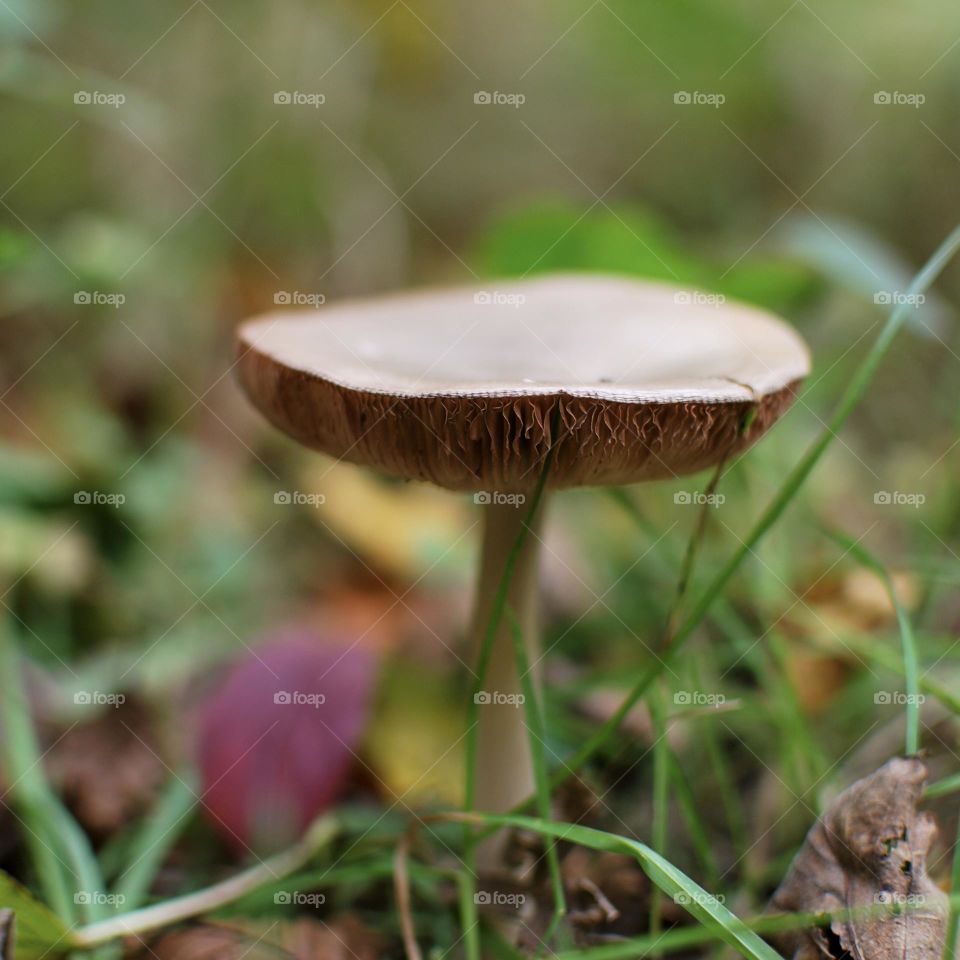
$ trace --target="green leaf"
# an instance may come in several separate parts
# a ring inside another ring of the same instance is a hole
[[[494,224],[480,241],[479,258],[484,270],[493,275],[514,276],[557,271],[597,271],[621,273],[683,284],[699,284],[705,280],[705,268],[695,257],[691,257],[655,217],[639,208],[603,209],[586,214],[567,203],[534,206],[505,217]]]
[[[604,852],[626,852],[634,856],[655,885],[681,905],[704,926],[714,931],[718,937],[750,960],[781,960],[780,956],[740,918],[725,907],[721,896],[710,894],[680,870],[645,844],[632,839],[572,824],[547,822],[529,817],[470,814],[470,818],[497,826],[514,827],[535,832]]]
[[[13,943],[15,919],[12,911],[8,909],[0,910],[0,960],[12,960],[13,956]]]
[[[731,299],[739,300],[763,306],[776,312],[788,312],[810,301],[823,288],[823,283],[811,267],[788,260],[759,257],[750,257],[727,272],[717,268],[717,274],[709,286]]]
[[[51,958],[66,953],[74,947],[71,933],[53,912],[10,876],[0,870],[0,959],[8,960],[8,932],[2,922],[4,910],[12,911],[15,922],[15,936],[13,940],[13,952],[9,955],[16,960],[39,960],[43,957]]]
[[[729,269],[696,255],[659,217],[637,205],[603,206],[586,213],[566,203],[538,204],[519,210],[495,221],[481,238],[477,252],[482,271],[494,276],[518,276],[559,271],[592,271],[622,274],[699,288],[781,311],[790,309],[809,299],[821,285],[811,267],[782,259],[752,257]]]

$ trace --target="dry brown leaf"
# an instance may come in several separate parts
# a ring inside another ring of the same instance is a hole
[[[801,706],[808,712],[815,713],[828,708],[842,689],[850,674],[850,666],[847,660],[807,648],[803,643],[790,640],[788,644],[788,654],[785,666],[788,680]]]
[[[787,875],[770,902],[771,912],[835,912],[846,909],[858,911],[851,919],[836,919],[821,928],[782,935],[779,945],[799,960],[825,957],[858,960],[886,960],[907,956],[914,960],[939,960],[942,953],[947,912],[947,898],[927,876],[926,858],[937,831],[932,816],[916,809],[928,775],[924,764],[916,758],[895,758],[867,777],[855,782],[834,800],[808,834]],[[896,906],[896,913],[876,913],[891,905]]]
[[[148,808],[167,775],[145,713],[133,703],[128,702],[118,708],[106,710],[92,721],[72,729],[54,744],[48,755],[48,772],[82,825],[96,838],[107,837]]]

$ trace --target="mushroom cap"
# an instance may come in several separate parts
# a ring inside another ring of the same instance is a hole
[[[498,285],[489,292],[470,287],[429,290],[343,302],[312,311],[279,311],[246,321],[238,331],[238,370],[243,387],[256,407],[277,427],[304,445],[344,460],[456,490],[514,492],[531,489],[553,444],[549,487],[620,484],[685,475],[708,467],[748,447],[789,407],[810,366],[808,349],[792,328],[770,313],[689,289],[610,276],[563,274]]]

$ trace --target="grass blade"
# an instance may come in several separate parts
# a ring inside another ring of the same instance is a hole
[[[900,632],[906,693],[905,713],[906,721],[905,754],[910,757],[919,751],[919,713],[922,700],[920,693],[918,655],[910,619],[902,603],[893,580],[886,568],[858,542],[839,532],[827,530],[827,535],[880,578],[895,610]]]
[[[197,798],[194,786],[189,780],[175,776],[165,788],[153,810],[149,812],[131,841],[128,856],[128,865],[120,874],[114,886],[114,891],[127,909],[134,909],[142,903],[157,872],[180,832],[189,820],[189,815],[196,805]]]
[[[77,919],[78,893],[85,893],[85,915],[94,918],[103,915],[105,905],[99,895],[106,891],[99,866],[85,834],[50,787],[43,772],[42,759],[25,695],[19,654],[12,631],[4,621],[0,626],[0,715],[3,721],[3,757],[12,796],[19,815],[26,827],[25,838],[37,876],[47,901],[61,919],[69,925]]]
[[[668,837],[671,755],[667,737],[666,700],[666,685],[660,682],[649,699],[651,721],[654,740],[653,753],[653,821],[651,837],[653,848],[662,854],[666,854]],[[660,932],[662,915],[662,892],[658,886],[652,891],[650,915],[650,930],[655,934]]]
[[[449,814],[452,819],[465,819],[498,827],[511,827],[528,830],[604,852],[625,852],[635,857],[654,884],[679,903],[705,927],[749,960],[781,960],[778,954],[739,918],[723,905],[723,898],[709,893],[658,853],[640,841],[573,824],[548,822],[523,816],[475,814]]]
[[[538,695],[531,671],[524,640],[519,622],[513,610],[509,608],[506,613],[513,637],[516,662],[524,698],[525,718],[533,765],[539,816],[545,820],[550,820],[550,788],[545,749],[545,725]],[[549,945],[556,929],[566,912],[566,900],[556,845],[551,839],[546,845],[546,855],[554,900],[554,914],[543,936],[543,945]]]
[[[925,798],[933,798],[960,791],[960,774],[956,774],[938,781],[928,787],[925,792]],[[960,885],[953,888],[960,891]]]
[[[668,657],[649,665],[619,707],[570,760],[569,769],[576,770],[583,766],[619,727],[634,705],[644,696],[650,685],[691,636],[742,564],[782,515],[835,439],[850,415],[859,403],[896,336],[912,312],[916,296],[925,292],[960,248],[960,227],[956,227],[945,239],[909,285],[908,295],[895,306],[867,355],[855,371],[830,418],[818,438],[787,476],[775,497],[744,540],[703,591],[674,635]]]
[[[675,753],[671,751],[670,777],[680,812],[686,823],[692,845],[709,883],[715,886],[720,886],[720,872],[717,865],[707,830],[699,814],[697,801],[684,771],[679,763]],[[708,719],[704,726],[711,726]]]
[[[951,890],[955,893],[951,899],[943,955],[943,960],[955,960],[958,937],[958,930],[960,930],[960,915],[955,897],[960,888],[960,825],[958,825],[958,833],[957,840],[954,846],[953,859],[951,874]]]

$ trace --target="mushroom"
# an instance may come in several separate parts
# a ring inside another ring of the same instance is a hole
[[[484,529],[472,635],[476,647],[484,636],[508,553],[519,538],[530,510],[529,501],[550,455],[546,489],[616,485],[688,475],[716,464],[750,446],[789,407],[810,366],[807,348],[791,327],[764,311],[694,291],[613,276],[565,274],[503,284],[494,293],[468,288],[429,290],[344,302],[307,313],[279,311],[246,321],[239,330],[239,375],[249,398],[274,425],[307,447],[396,476],[472,493],[481,507]],[[515,707],[521,691],[509,625],[501,622],[496,631],[484,685],[488,704],[479,713],[476,806],[483,811],[504,812],[534,793],[532,765],[522,711]],[[541,500],[516,563],[507,600],[520,625],[534,671],[541,659],[537,625]],[[487,844],[481,865],[492,866],[497,854]]]

